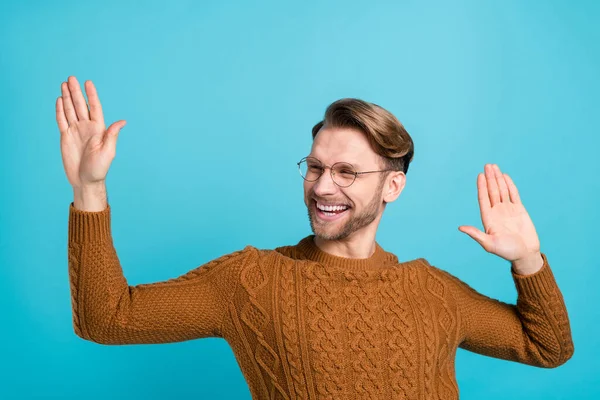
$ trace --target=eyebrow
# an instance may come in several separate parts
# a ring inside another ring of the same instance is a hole
[[[358,170],[362,170],[363,169],[359,163],[349,161],[345,160],[341,161],[337,161],[339,162],[343,162],[351,164],[352,166]],[[315,156],[315,155],[309,154],[308,157],[310,157],[317,158],[319,161],[324,162],[319,158]]]

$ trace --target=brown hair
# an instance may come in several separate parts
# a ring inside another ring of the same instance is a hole
[[[366,135],[372,147],[376,153],[383,157],[385,168],[393,169],[407,173],[409,165],[413,158],[414,152],[414,142],[400,121],[391,113],[378,105],[354,98],[345,98],[336,101],[329,105],[325,112],[324,119],[316,124],[312,129],[313,140],[322,127],[353,128],[358,129]]]

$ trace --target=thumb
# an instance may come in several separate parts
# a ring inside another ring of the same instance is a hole
[[[458,230],[468,235],[476,241],[487,251],[490,251],[487,249],[491,248],[489,235],[483,232],[472,226],[458,226]]]
[[[120,131],[126,124],[126,120],[120,120],[110,125],[106,132],[105,137],[104,144],[103,146],[105,149],[110,148],[114,150],[116,149],[116,143],[118,135]]]

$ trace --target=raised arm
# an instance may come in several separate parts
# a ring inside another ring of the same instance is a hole
[[[502,173],[496,164],[486,164],[484,173],[477,176],[478,199],[484,231],[471,226],[460,226],[459,230],[467,234],[479,243],[486,251],[511,262],[511,270],[518,294],[516,305],[507,304],[484,296],[457,279],[452,279],[451,289],[458,303],[462,322],[461,326],[464,337],[460,347],[491,356],[543,367],[555,367],[567,361],[574,351],[569,322],[565,305],[545,255],[540,252],[540,243],[534,226],[522,203],[516,186],[508,175]]]
[[[68,247],[68,266],[71,291],[74,330],[76,334],[84,339],[104,344],[130,344],[175,342],[204,337],[221,337],[221,325],[228,312],[228,306],[237,286],[242,265],[253,257],[253,248],[249,246],[237,252],[223,256],[196,268],[179,277],[161,282],[129,286],[125,278],[111,237],[110,216],[110,206],[99,212],[78,211],[71,202],[69,214]]]
[[[111,237],[110,218],[105,182],[110,165],[116,154],[117,135],[126,122],[121,120],[106,128],[101,105],[95,86],[91,81],[84,82],[89,104],[87,104],[77,79],[72,76],[61,84],[61,95],[56,102],[56,119],[60,135],[60,145],[63,164],[67,178],[73,188],[74,200],[69,209],[68,252],[68,264],[72,298],[73,322],[76,334],[85,339],[105,344],[120,344],[173,342],[209,336],[221,336],[221,324],[238,282],[240,268],[252,251],[250,246],[238,252],[224,256],[174,279],[162,282],[129,286],[125,278]]]
[[[539,367],[552,368],[562,365],[572,356],[574,351],[568,315],[561,292],[559,290],[545,254],[542,253],[543,264],[540,270],[530,275],[521,275],[511,272],[518,294],[516,305],[499,301],[481,294],[459,279],[441,269],[433,268],[446,284],[457,304],[460,322],[461,348],[487,356],[518,362]]]

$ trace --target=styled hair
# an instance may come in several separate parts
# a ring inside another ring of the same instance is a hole
[[[384,159],[384,168],[402,171],[406,174],[414,153],[414,145],[413,140],[399,120],[391,113],[378,105],[355,98],[344,98],[334,102],[327,107],[323,120],[317,123],[312,129],[313,140],[322,127],[353,128],[363,131],[374,151]]]

